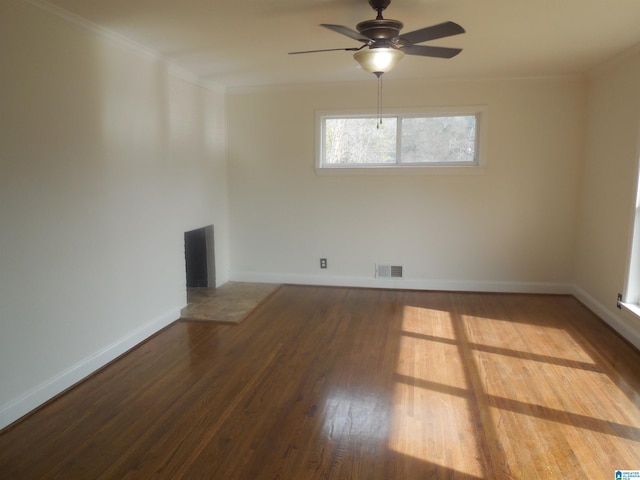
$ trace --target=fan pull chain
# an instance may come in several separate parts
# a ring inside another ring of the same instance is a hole
[[[382,73],[375,73],[377,77],[378,81],[377,102],[377,111],[378,121],[376,127],[378,129],[379,129],[381,124],[382,124],[382,109],[381,105],[382,101]]]

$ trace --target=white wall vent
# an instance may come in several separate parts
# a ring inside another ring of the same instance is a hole
[[[376,278],[404,278],[403,269],[403,265],[376,264],[375,273]]]

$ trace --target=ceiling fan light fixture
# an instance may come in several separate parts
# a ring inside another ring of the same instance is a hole
[[[404,56],[404,52],[398,49],[387,47],[379,47],[377,48],[369,48],[357,51],[354,55],[354,59],[359,63],[363,70],[378,75],[391,71]]]

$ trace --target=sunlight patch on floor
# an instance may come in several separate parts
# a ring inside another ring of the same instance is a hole
[[[477,446],[477,439],[469,406],[470,400],[460,350],[453,342],[455,335],[451,317],[447,312],[406,306],[404,310],[400,340],[393,400],[393,411],[389,441],[389,448],[399,453],[476,477],[483,478],[483,468]],[[439,369],[432,368],[434,364],[441,365]]]

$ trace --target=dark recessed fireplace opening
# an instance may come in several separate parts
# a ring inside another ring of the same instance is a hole
[[[196,287],[215,287],[215,265],[214,242],[214,230],[213,225],[204,227],[189,231],[184,233],[186,274],[186,283],[187,288]]]

